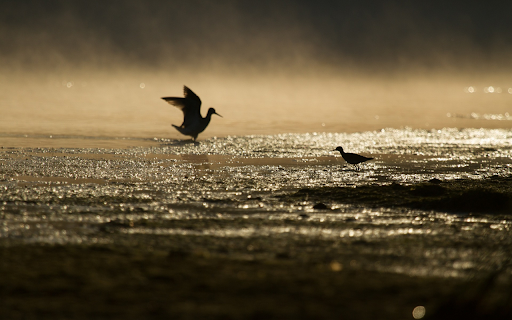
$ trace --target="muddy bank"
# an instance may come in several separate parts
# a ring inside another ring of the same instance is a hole
[[[375,184],[353,187],[338,187],[304,188],[292,194],[278,196],[281,200],[289,202],[300,201],[317,202],[314,209],[330,209],[329,204],[337,203],[376,207],[388,207],[392,208],[401,207],[423,210],[432,210],[456,213],[491,213],[512,214],[512,176],[503,177],[494,176],[488,179],[476,180],[461,179],[446,181],[435,179],[425,182],[408,185],[395,183],[387,185],[379,185]]]
[[[493,278],[466,281],[454,279],[412,277],[394,274],[364,271],[350,265],[344,265],[331,261],[300,261],[284,256],[267,259],[234,259],[207,251],[167,250],[162,247],[153,248],[113,246],[33,246],[0,248],[0,273],[0,307],[4,319],[247,319],[412,319],[412,312],[416,306],[425,306],[427,315],[440,319],[438,311],[448,314],[455,311],[473,315],[472,319],[491,319],[512,314],[511,304],[506,300],[512,292],[507,284],[495,282]],[[459,306],[467,306],[463,311]]]

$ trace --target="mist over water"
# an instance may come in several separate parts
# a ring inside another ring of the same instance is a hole
[[[221,67],[231,72],[266,69],[273,72],[295,68],[305,70],[323,67],[327,69],[365,71],[371,74],[377,71],[407,71],[412,68],[427,69],[461,69],[503,71],[504,67],[510,68],[509,54],[512,49],[508,33],[511,23],[507,14],[510,10],[510,4],[484,4],[432,2],[428,4],[412,4],[395,1],[383,3],[376,1],[321,1],[313,4],[308,1],[258,1],[218,1],[214,3],[199,1],[131,1],[98,3],[54,0],[43,3],[31,0],[7,4],[1,14],[3,44],[1,51],[6,66],[14,64],[28,71],[41,68],[61,69],[90,68],[109,69],[116,67],[166,68],[168,72],[172,70],[197,68],[207,72]]]
[[[208,3],[194,1],[105,3],[51,1],[43,3],[35,1],[21,1],[7,5],[1,14],[0,85],[1,132],[12,134],[35,134],[175,138],[181,137],[169,124],[181,124],[182,113],[159,99],[163,96],[182,96],[182,85],[187,85],[202,98],[204,115],[207,107],[214,107],[224,118],[216,118],[200,137],[297,132],[347,132],[373,130],[388,127],[438,128],[447,127],[511,127],[507,118],[512,99],[512,81],[506,76],[511,67],[508,57],[512,47],[506,27],[511,24],[501,9],[488,5],[432,4],[428,6],[371,1],[360,3],[325,1],[313,4],[306,1],[263,2],[227,1]]]
[[[1,132],[8,134],[30,134],[157,138],[185,139],[170,124],[180,125],[182,121],[182,112],[161,100],[162,96],[182,96],[184,83],[199,95],[203,102],[203,116],[209,107],[214,107],[224,118],[214,117],[206,130],[199,137],[204,139],[215,136],[316,132],[352,132],[407,127],[427,129],[449,127],[511,128],[510,118],[512,98],[506,85],[491,88],[500,88],[501,93],[484,93],[494,81],[468,82],[459,79],[435,78],[372,79],[357,77],[351,78],[332,76],[321,77],[317,75],[296,77],[278,76],[204,75],[195,76],[184,73],[171,77],[161,73],[146,73],[124,72],[112,75],[84,74],[73,76],[39,76],[3,79],[2,85],[5,90],[0,94],[2,114],[0,121]],[[475,93],[466,92],[470,84]]]

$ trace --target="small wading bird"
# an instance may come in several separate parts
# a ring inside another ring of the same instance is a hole
[[[173,125],[181,134],[193,137],[194,143],[196,140],[198,135],[205,130],[209,123],[213,114],[223,117],[217,113],[214,108],[209,108],[205,118],[202,117],[200,112],[201,102],[200,98],[191,90],[186,86],[184,86],[184,98],[178,97],[163,97],[162,99],[170,104],[175,106],[182,110],[184,115],[184,122],[179,126]]]
[[[371,158],[352,153],[346,153],[341,146],[338,146],[334,151],[339,151],[344,160],[348,163],[354,165],[358,168],[360,163],[365,162],[369,160],[371,160],[374,158]]]

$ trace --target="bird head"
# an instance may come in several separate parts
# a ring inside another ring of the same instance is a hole
[[[342,147],[340,146],[337,147],[337,148],[332,151],[339,151],[340,153],[344,153],[344,151]]]
[[[221,117],[222,117],[220,114],[216,113],[215,109],[213,108],[209,108],[208,111],[208,115],[216,114],[217,115]]]

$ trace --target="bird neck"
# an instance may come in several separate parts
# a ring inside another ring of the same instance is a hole
[[[213,113],[209,112],[208,113],[205,118],[202,119],[202,121],[205,125],[209,124],[209,123],[211,119],[211,117]]]

